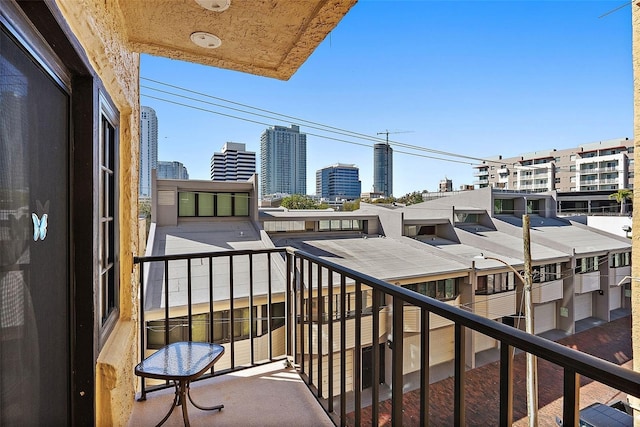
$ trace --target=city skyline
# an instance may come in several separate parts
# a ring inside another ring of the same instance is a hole
[[[187,165],[194,179],[209,179],[209,166],[201,154],[226,141],[245,141],[248,150],[258,151],[260,134],[266,126],[298,124],[308,136],[308,176],[329,163],[358,163],[364,193],[373,188],[373,144],[384,140],[376,134],[387,131],[394,154],[393,195],[398,196],[417,190],[436,191],[442,178],[452,179],[454,189],[474,182],[473,167],[481,159],[500,155],[510,157],[524,151],[559,149],[610,139],[633,137],[630,6],[608,14],[620,4],[614,1],[573,2],[517,1],[509,2],[393,2],[360,0],[288,82],[143,55],[141,59],[142,102],[155,108],[162,122],[159,150],[162,158],[176,158]],[[242,111],[254,106],[270,117],[280,114],[279,121],[172,97],[170,103],[155,98],[171,98],[148,89],[151,85],[163,89],[146,78],[239,103],[227,104]],[[312,129],[312,122],[354,132],[376,139],[354,138]],[[459,154],[466,157],[448,157],[401,147],[396,142]],[[313,193],[313,181],[307,180],[307,194]],[[383,38],[375,34],[375,28],[385,29]]]

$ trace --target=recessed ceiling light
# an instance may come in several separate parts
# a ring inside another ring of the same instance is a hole
[[[222,43],[221,39],[214,35],[206,32],[193,32],[190,37],[191,41],[197,45],[204,48],[213,49],[220,47]]]
[[[195,0],[200,6],[211,11],[220,12],[224,11],[230,7],[231,0]]]

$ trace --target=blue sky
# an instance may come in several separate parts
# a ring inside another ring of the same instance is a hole
[[[146,55],[141,58],[141,85],[176,91],[144,79],[150,79],[265,110],[374,137],[388,129],[390,141],[472,157],[513,156],[517,154],[554,148],[561,149],[596,141],[633,136],[633,102],[631,36],[631,4],[600,18],[626,1],[576,1],[390,1],[360,0],[288,82]],[[186,165],[191,179],[210,179],[210,157],[228,141],[244,143],[259,156],[259,138],[266,125],[299,124],[302,132],[346,140],[342,142],[311,135],[307,137],[307,193],[315,193],[315,170],[334,163],[352,163],[359,166],[363,192],[372,190],[373,141],[314,130],[301,121],[285,118],[279,121],[173,97],[142,87],[141,104],[155,109],[159,120],[159,160],[176,160]],[[473,159],[437,155],[394,146],[394,196],[418,190],[436,191],[440,180],[448,176],[455,188],[473,182]],[[200,110],[152,99],[148,95],[197,106]],[[214,111],[260,122],[254,123],[209,112]],[[424,158],[425,155],[454,161]],[[420,156],[399,153],[417,152]]]

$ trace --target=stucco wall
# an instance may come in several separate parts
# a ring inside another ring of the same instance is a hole
[[[137,360],[137,277],[132,258],[138,247],[138,208],[137,204],[139,133],[140,124],[139,99],[139,55],[129,50],[125,41],[123,27],[118,5],[115,0],[56,0],[56,4],[70,28],[84,49],[90,62],[120,114],[119,152],[120,180],[119,218],[120,230],[120,319],[98,357],[96,368],[96,424],[100,426],[126,425],[134,402],[135,382],[133,368]]]
[[[632,311],[632,341],[634,357],[633,360],[633,367],[635,371],[640,371],[640,331],[640,294],[638,291],[639,284],[636,278],[640,277],[640,233],[635,233],[632,239],[632,278],[631,285],[632,293],[631,297]],[[640,146],[638,135],[640,135],[640,7],[634,2],[631,3],[632,13],[632,24],[633,44],[632,48],[633,62],[634,114],[634,145],[636,152]],[[640,162],[634,162],[634,189],[640,189]],[[635,230],[640,230],[640,215],[634,215],[632,228]],[[634,206],[640,206],[640,191],[635,190],[634,193]],[[631,402],[636,409],[636,423],[639,423],[638,417],[639,401]]]

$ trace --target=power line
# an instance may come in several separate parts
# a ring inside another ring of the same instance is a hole
[[[160,92],[182,98],[244,113],[277,120],[282,120],[271,116],[278,116],[297,123],[306,123],[308,127],[327,132],[336,133],[345,136],[379,142],[387,142],[386,139],[324,124],[260,108],[193,90],[151,79],[144,77],[140,77],[140,79],[203,97],[213,99],[241,107],[269,114],[270,116],[241,109],[214,103],[200,99],[148,86],[140,86],[146,89]],[[422,151],[445,156],[477,161],[495,163],[499,165],[500,161],[464,155],[440,150],[430,149],[425,147],[388,140],[389,144],[418,151]],[[142,96],[146,96],[155,99],[159,98],[148,95],[142,94]],[[435,159],[448,161],[445,159],[435,158]],[[466,164],[472,164],[474,163],[462,162]],[[172,101],[165,100],[167,103]],[[186,105],[178,103],[178,105]]]
[[[169,103],[180,106],[231,118],[265,126],[270,126],[273,124],[232,115],[193,105],[191,105],[147,94],[141,94],[141,96]],[[422,154],[403,151],[399,150],[395,150],[395,152],[419,157],[456,163],[472,165],[473,163],[463,161],[430,156]],[[370,144],[356,142],[314,133],[305,132],[306,134],[320,138],[326,139],[349,144],[372,148]]]

